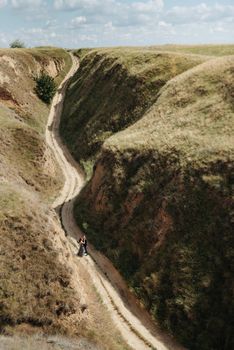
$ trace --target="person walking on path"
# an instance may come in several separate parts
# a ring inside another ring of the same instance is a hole
[[[81,257],[85,255],[85,257],[88,253],[87,252],[87,240],[85,234],[81,239],[80,237],[78,241],[79,247],[77,255]]]
[[[80,258],[81,257],[84,255],[84,246],[82,242],[82,238],[79,238],[78,243],[79,246],[77,254]]]
[[[82,240],[83,245],[84,249],[84,255],[87,255],[88,254],[87,249],[87,240],[85,235],[83,235]]]

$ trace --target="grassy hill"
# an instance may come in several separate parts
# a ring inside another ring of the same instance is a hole
[[[127,49],[96,51],[84,56],[78,78],[79,86],[74,80],[70,87],[76,97],[77,104],[64,118],[69,126],[61,131],[68,143],[68,131],[72,136],[71,122],[75,137],[69,146],[78,159],[90,159],[98,150],[99,154],[95,164],[93,176],[77,199],[75,213],[77,221],[92,242],[111,259],[125,277],[129,284],[158,323],[172,333],[191,350],[229,349],[233,347],[232,326],[232,277],[233,237],[231,229],[232,206],[231,187],[231,175],[233,171],[233,143],[234,95],[234,56],[211,57],[212,48],[206,47],[203,61],[200,55],[169,54],[166,46],[167,53],[161,52],[161,60],[157,62],[158,48],[150,50],[154,63],[139,84],[147,92],[144,96],[146,108],[134,98],[134,109],[131,103],[133,85],[129,92],[125,84],[125,77],[117,87],[115,80],[119,75],[120,66],[110,71],[110,86],[107,81],[108,62],[118,54],[118,62],[126,61],[126,50],[136,57],[140,57],[137,67],[129,60],[124,65],[130,76],[146,70],[149,50]],[[182,71],[173,70],[174,74],[168,73],[168,63],[163,65],[165,57],[190,61]],[[100,120],[104,120],[108,130],[96,149],[91,147],[100,133]],[[165,83],[148,93],[146,86],[159,77],[166,75]],[[120,128],[109,130],[109,123],[118,114]],[[123,99],[118,99],[118,93],[112,95],[111,90],[121,92],[125,102],[126,114],[122,113]],[[83,97],[83,85],[89,88],[89,84],[100,88],[88,90],[90,95]],[[84,102],[88,109],[82,121],[76,111],[80,112]],[[231,47],[222,47],[222,52],[216,47],[214,56],[222,56]],[[111,100],[116,107],[115,113],[103,113],[110,105]],[[107,56],[97,71],[97,65],[103,55]],[[78,142],[82,137],[83,131],[86,144],[81,141],[80,149]],[[95,119],[103,114],[107,119]],[[190,47],[196,53],[199,49]]]
[[[2,333],[7,326],[14,326],[24,323],[28,323],[34,326],[55,327],[56,321],[56,312],[61,308],[63,316],[75,310],[76,297],[69,286],[70,277],[63,265],[58,263],[58,257],[53,246],[54,236],[57,230],[55,218],[50,221],[48,216],[50,211],[46,204],[45,198],[48,204],[62,184],[59,178],[60,173],[44,140],[44,130],[49,109],[36,96],[34,90],[35,84],[33,77],[44,69],[60,82],[71,64],[69,55],[63,50],[51,49],[37,49],[33,50],[25,49],[0,49],[0,122],[1,126],[0,135],[1,148],[0,153],[0,181],[0,233],[1,239],[0,272],[1,276],[0,289],[0,325]],[[66,311],[67,298],[69,302]]]
[[[91,283],[86,275],[81,283],[81,275],[76,264],[54,211],[50,210],[50,205],[61,187],[63,179],[50,150],[46,145],[44,136],[49,107],[36,97],[34,76],[43,70],[55,78],[57,83],[61,82],[71,65],[71,59],[67,52],[61,49],[49,48],[40,48],[36,49],[0,49],[0,211],[0,341],[7,348],[22,349],[22,347],[33,348],[40,346],[46,349],[61,348],[54,345],[48,345],[46,338],[30,337],[34,333],[55,334],[87,338],[79,341],[90,349],[123,349],[125,346],[118,332],[114,329],[107,312],[101,303],[100,298],[94,290],[89,290]],[[3,338],[1,334],[10,335],[17,332],[30,338]],[[69,348],[69,343],[73,347],[74,343],[70,338],[62,342]],[[86,306],[87,312],[83,310],[82,300],[90,300]]]
[[[104,141],[113,134],[124,129],[142,117],[147,110],[157,99],[158,92],[170,79],[192,67],[202,62],[207,58],[197,56],[173,53],[162,53],[157,51],[145,49],[115,48],[117,49],[104,49],[94,50],[86,54],[81,61],[80,68],[74,76],[66,95],[65,106],[63,113],[61,125],[61,132],[65,141],[68,145],[74,157],[82,163],[88,172],[92,166],[95,157]]]
[[[157,50],[177,52],[183,53],[204,55],[211,56],[221,56],[234,55],[234,45],[229,45],[223,44],[217,45],[207,45],[203,44],[205,45],[171,45],[153,46],[152,48],[153,50],[157,49]]]

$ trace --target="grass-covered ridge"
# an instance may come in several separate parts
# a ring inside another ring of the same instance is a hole
[[[69,246],[54,211],[49,208],[61,187],[63,178],[51,152],[45,142],[45,130],[50,106],[43,103],[36,95],[34,77],[42,70],[54,78],[58,85],[71,67],[71,57],[65,50],[53,48],[39,48],[34,49],[0,50],[0,211],[0,343],[15,349],[43,347],[47,350],[62,347],[55,342],[66,335],[63,341],[67,348],[74,347],[74,343],[82,345],[90,349],[123,350],[128,348],[113,325],[108,312],[103,305],[88,276],[80,267]],[[53,333],[55,343],[46,345],[47,337]],[[1,335],[9,335],[21,333],[22,338],[6,338]],[[44,342],[34,341],[38,332]]]
[[[58,171],[57,167],[53,161],[50,151],[45,145],[44,134],[49,110],[49,106],[39,100],[35,92],[35,85],[34,77],[43,70],[55,78],[58,85],[61,82],[69,68],[71,64],[71,58],[63,49],[50,49],[0,49],[0,62],[1,64],[0,77],[1,84],[0,89],[0,118],[1,128],[0,133],[1,145],[0,158],[3,165],[1,168],[1,173],[3,181],[10,179],[28,185],[41,194],[45,193],[47,198],[54,195],[61,184],[58,180]]]
[[[225,44],[219,44],[221,45],[216,44],[210,45],[211,44],[205,45],[206,44],[200,45],[176,45],[168,44],[170,45],[156,46],[152,46],[152,50],[158,49],[156,50],[168,51],[192,54],[196,54],[210,56],[221,56],[234,55],[234,45],[232,44],[229,45]]]
[[[232,134],[233,132],[233,111],[234,107],[233,94],[233,56],[210,60],[182,74],[169,82],[165,88],[161,89],[160,95],[157,102],[145,115],[141,120],[126,130],[107,140],[105,146],[121,148],[126,149],[129,145],[140,150],[149,149],[160,149],[160,151],[172,148],[183,156],[185,163],[194,161],[193,166],[195,166],[195,161],[205,163],[212,159],[213,154],[221,158],[225,156],[225,152],[228,156],[233,150]]]
[[[49,108],[38,99],[34,90],[35,84],[34,77],[43,69],[56,79],[57,83],[61,82],[71,64],[70,56],[62,49],[0,49],[0,140],[1,144],[0,155],[1,166],[0,171],[0,237],[1,241],[0,250],[0,332],[9,331],[22,324],[28,324],[32,326],[64,331],[66,327],[64,321],[69,315],[77,313],[77,298],[70,285],[70,274],[59,261],[59,256],[55,250],[55,243],[60,233],[55,218],[47,205],[52,199],[62,184],[58,179],[60,173],[50,151],[45,145],[44,134]]]
[[[211,58],[206,56],[207,62],[202,63],[171,79],[160,89],[155,100],[139,120],[127,128],[106,139],[96,162],[93,176],[86,186],[77,200],[75,214],[77,221],[98,249],[107,254],[121,272],[156,320],[191,350],[229,349],[233,347],[232,326],[232,282],[233,236],[231,228],[232,213],[231,208],[233,204],[231,182],[233,169],[234,147],[232,138],[234,115],[233,93],[234,89],[234,56]]]
[[[161,52],[144,48],[117,48],[113,49],[99,49],[88,52],[83,57],[80,64],[80,68],[75,75],[67,91],[64,109],[61,124],[61,133],[68,146],[75,158],[82,162],[87,167],[92,162],[104,141],[113,134],[124,129],[142,117],[146,111],[157,99],[160,89],[171,79],[177,75],[201,63],[208,58],[194,55]]]

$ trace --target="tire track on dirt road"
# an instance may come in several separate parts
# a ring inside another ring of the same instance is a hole
[[[176,344],[174,340],[160,331],[155,327],[146,311],[140,308],[134,296],[129,292],[127,287],[122,278],[106,258],[92,247],[90,247],[90,255],[79,259],[79,263],[83,265],[86,270],[90,275],[93,282],[104,303],[108,309],[114,322],[125,340],[134,350],[146,350],[150,349],[165,350],[180,350],[185,349]],[[82,233],[76,224],[73,215],[73,206],[75,197],[77,196],[84,184],[84,175],[78,165],[72,157],[67,148],[62,142],[59,136],[59,125],[63,106],[63,102],[66,90],[69,80],[75,73],[79,66],[78,59],[71,55],[72,59],[72,67],[57,91],[52,103],[46,130],[46,141],[52,150],[58,163],[62,170],[65,178],[64,186],[54,203],[53,207],[59,212],[61,223],[71,245],[73,252],[77,251],[77,239]]]

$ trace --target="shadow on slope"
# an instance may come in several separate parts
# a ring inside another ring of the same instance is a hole
[[[231,229],[231,220],[232,216],[231,175],[233,171],[233,144],[232,140],[234,108],[233,101],[233,90],[234,56],[229,56],[204,63],[188,71],[173,79],[161,90],[157,101],[141,120],[125,130],[114,135],[105,142],[94,169],[94,175],[76,201],[75,214],[78,223],[95,245],[112,260],[150,312],[160,324],[172,333],[191,350],[228,349],[233,347],[232,328],[232,275],[233,237]]]
[[[65,103],[60,128],[61,134],[73,156],[84,166],[90,176],[94,159],[106,139],[115,133],[126,128],[141,118],[149,107],[157,100],[160,89],[171,79],[177,75],[203,62],[208,58],[192,55],[160,52],[143,48],[134,49],[128,48],[102,49],[94,50],[83,56],[79,69],[71,81],[66,94]]]

